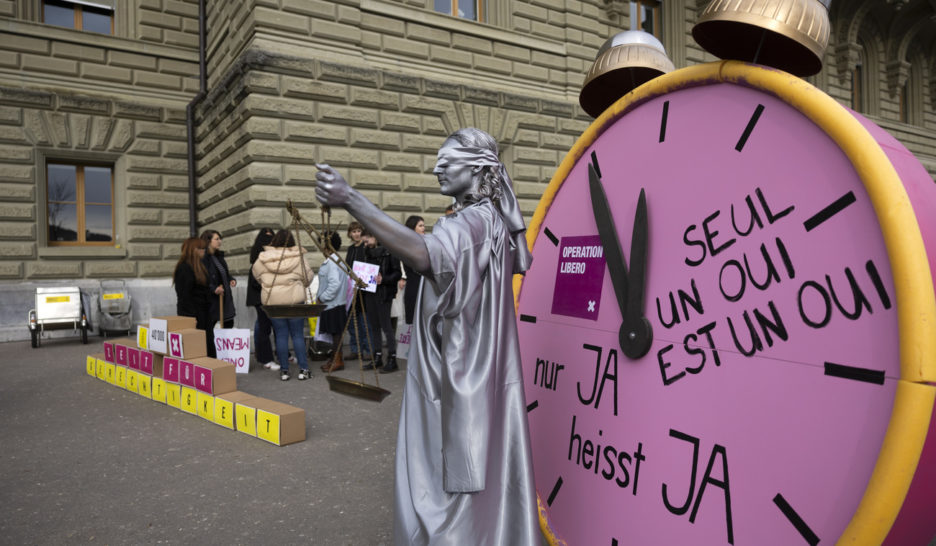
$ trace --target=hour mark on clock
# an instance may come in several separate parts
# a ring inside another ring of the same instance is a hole
[[[562,477],[559,477],[556,482],[547,500],[547,506],[551,506],[561,487],[563,483]]]
[[[856,197],[852,191],[850,191],[805,221],[804,226],[807,232],[811,231],[843,210],[856,201]]]
[[[806,541],[809,545],[814,546],[819,543],[819,538],[793,509],[782,495],[778,493],[773,500],[781,511],[793,525]]]
[[[535,316],[531,315],[520,314],[520,321],[525,322],[533,323],[535,324],[537,320]]]
[[[739,152],[741,152],[752,132],[761,115],[764,110],[764,106],[762,104],[758,104],[747,125],[735,148]]]
[[[526,408],[528,413],[537,408],[538,406],[538,400],[536,400],[532,402]]]
[[[833,363],[829,362],[824,362],[825,371],[825,375],[835,377],[883,385],[885,380],[885,374],[883,370],[876,370]]]
[[[554,246],[558,246],[559,242],[558,238],[553,233],[549,228],[544,228],[544,233]]]
[[[661,123],[660,128],[659,141],[660,143],[664,142],[665,138],[668,112],[669,101],[665,101],[663,105]]]

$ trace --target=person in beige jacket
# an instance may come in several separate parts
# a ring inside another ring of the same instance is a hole
[[[314,277],[313,271],[305,257],[305,251],[298,247],[293,237],[288,230],[282,229],[274,237],[270,245],[264,248],[250,270],[261,286],[260,300],[262,305],[284,305],[305,303],[307,290]],[[288,353],[289,339],[292,339],[294,352],[300,368],[297,379],[302,380],[309,379],[311,375],[306,355],[304,333],[305,318],[271,318],[275,337],[276,354],[280,364],[281,380],[285,381],[290,379]]]

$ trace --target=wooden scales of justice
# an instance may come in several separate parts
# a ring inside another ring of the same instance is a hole
[[[300,229],[306,232],[318,249],[322,252],[326,259],[335,253],[340,266],[347,273],[354,283],[353,297],[351,303],[351,310],[341,334],[334,344],[336,351],[341,351],[344,337],[348,330],[349,325],[353,324],[358,342],[358,354],[364,354],[360,349],[360,334],[357,330],[356,313],[360,290],[366,288],[366,283],[354,273],[344,259],[337,255],[329,240],[321,235],[314,226],[305,221],[296,206],[288,199],[286,208],[292,219],[292,227],[295,231],[296,243],[300,250],[300,263],[303,270],[303,276],[306,277],[306,265],[303,257],[304,251],[300,241]],[[392,392],[379,387],[379,376],[371,354],[370,360],[374,373],[375,385],[364,383],[364,370],[365,360],[361,360],[360,381],[353,380],[332,375],[330,368],[327,373],[327,380],[331,391],[357,398],[380,402]],[[261,305],[270,318],[310,318],[319,316],[326,308],[324,304],[301,303],[281,305]],[[322,224],[325,228],[326,233],[330,233],[330,211],[328,207],[322,207]],[[364,318],[366,324],[366,312]]]

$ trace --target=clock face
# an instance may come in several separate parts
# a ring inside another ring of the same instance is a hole
[[[518,297],[518,318],[537,490],[555,536],[572,544],[813,544],[838,539],[853,518],[875,468],[888,426],[901,369],[895,289],[885,241],[869,196],[849,158],[824,131],[787,103],[763,91],[727,83],[713,83],[675,90],[649,99],[594,133],[544,211],[533,246],[534,265],[523,280]],[[589,165],[599,174],[625,258],[629,256],[639,193],[646,192],[647,248],[643,312],[654,333],[648,353],[634,360],[624,355],[619,338],[623,317],[591,204]]]

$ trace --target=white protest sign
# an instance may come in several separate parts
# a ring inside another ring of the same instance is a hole
[[[398,320],[396,331],[397,354],[398,358],[407,359],[411,342],[412,333],[414,329],[412,324],[407,324],[402,320]]]
[[[234,364],[237,373],[249,373],[251,329],[214,329],[214,340],[217,358]]]
[[[167,322],[165,319],[151,318],[150,320],[148,346],[149,349],[155,352],[163,354],[167,353]]]
[[[379,273],[379,265],[359,261],[355,261],[353,265],[353,272],[367,284],[365,291],[375,293],[376,291],[377,283],[376,278]]]

